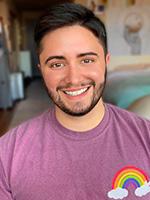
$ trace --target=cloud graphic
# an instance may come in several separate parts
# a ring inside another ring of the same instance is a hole
[[[145,184],[140,187],[138,187],[135,191],[135,195],[139,197],[141,197],[145,195],[150,192],[150,182],[145,182]]]
[[[122,199],[128,196],[128,190],[120,188],[120,187],[117,188],[108,192],[108,194],[107,194],[109,198],[118,199]]]

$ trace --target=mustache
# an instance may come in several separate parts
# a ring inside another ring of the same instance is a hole
[[[71,88],[79,87],[83,87],[88,85],[89,86],[94,86],[95,88],[96,83],[93,81],[87,81],[89,82],[85,82],[80,84],[76,84],[68,83],[64,85],[60,86],[59,85],[56,89],[57,91],[60,90],[67,89],[73,87]]]

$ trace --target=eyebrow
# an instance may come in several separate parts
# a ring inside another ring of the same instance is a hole
[[[55,59],[63,60],[67,59],[63,56],[50,56],[46,59],[45,64],[47,64],[50,60]],[[98,57],[98,54],[94,52],[85,52],[87,53],[82,53],[77,55],[78,58],[83,57],[89,55],[93,55]]]
[[[98,54],[94,52],[85,52],[87,53],[82,53],[76,56],[79,57],[83,57],[89,55],[93,55],[98,57]]]
[[[47,62],[51,60],[53,59],[56,59],[65,60],[65,57],[63,56],[50,56],[46,59],[45,64],[49,63]]]

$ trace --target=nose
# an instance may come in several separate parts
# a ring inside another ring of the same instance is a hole
[[[74,65],[69,65],[71,66],[68,66],[67,72],[66,75],[65,79],[66,77],[66,82],[72,85],[78,85],[80,83],[81,79],[81,68],[80,70],[79,66]]]

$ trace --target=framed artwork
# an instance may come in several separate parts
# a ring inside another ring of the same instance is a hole
[[[127,0],[127,4],[128,6],[132,6],[136,4],[136,0]]]
[[[106,3],[107,5],[107,0],[100,0],[102,1],[98,0],[87,0],[87,7],[93,11],[94,12],[98,14],[100,14],[104,12],[105,11]]]
[[[98,3],[97,0],[87,0],[87,7],[93,11],[94,13],[97,9],[97,7]]]

